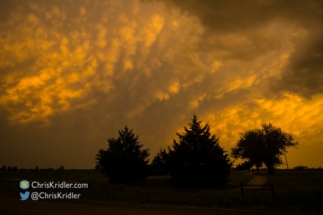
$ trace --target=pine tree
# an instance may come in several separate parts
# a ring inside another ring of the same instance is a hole
[[[109,147],[105,150],[101,148],[96,156],[97,164],[102,168],[102,172],[109,178],[110,183],[131,183],[141,181],[148,176],[148,163],[149,149],[142,149],[143,145],[138,143],[138,136],[135,136],[135,134],[125,126],[123,130],[119,131],[119,137],[116,139],[112,138],[108,139]]]
[[[232,164],[228,156],[220,145],[218,139],[214,134],[211,137],[209,125],[207,124],[203,127],[201,126],[201,122],[197,120],[195,114],[192,120],[188,127],[184,127],[184,134],[175,133],[179,136],[179,141],[174,140],[173,149],[169,148],[169,152],[165,157],[168,167],[170,171],[172,180],[177,186],[184,187],[219,187],[225,185],[228,180]]]
[[[150,174],[153,175],[167,175],[169,172],[165,159],[164,160],[163,154],[165,150],[161,150],[161,151],[157,153],[157,154],[153,159],[151,164],[150,165]]]

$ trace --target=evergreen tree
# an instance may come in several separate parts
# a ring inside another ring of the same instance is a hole
[[[170,172],[169,171],[167,167],[166,161],[163,156],[163,150],[157,153],[157,154],[153,159],[152,163],[150,165],[150,171],[149,171],[151,175],[166,175]]]
[[[135,136],[135,134],[125,126],[124,130],[118,131],[119,135],[118,139],[112,138],[108,139],[108,146],[107,150],[100,149],[96,156],[97,164],[102,168],[102,172],[109,178],[110,183],[129,183],[141,181],[148,176],[148,162],[147,158],[149,155],[149,149],[142,149],[143,145],[138,143],[138,136]]]
[[[203,127],[201,126],[201,122],[197,120],[195,114],[192,120],[188,127],[184,127],[184,134],[175,133],[179,136],[179,141],[174,140],[173,149],[169,148],[169,154],[164,153],[164,157],[170,171],[172,180],[177,186],[184,187],[219,187],[225,185],[228,180],[232,164],[228,156],[220,145],[218,139],[214,134],[211,137],[209,125],[207,124]]]

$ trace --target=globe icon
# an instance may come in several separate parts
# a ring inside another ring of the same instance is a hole
[[[23,189],[28,189],[30,185],[29,186],[29,181],[25,180],[22,180],[20,183],[20,188]]]

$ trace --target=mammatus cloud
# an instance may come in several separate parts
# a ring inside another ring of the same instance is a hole
[[[94,156],[98,149],[107,147],[106,139],[117,135],[117,131],[127,125],[139,135],[139,139],[150,151],[153,157],[158,150],[171,144],[176,131],[180,132],[195,113],[201,121],[209,124],[227,151],[236,143],[240,133],[269,121],[294,135],[301,145],[313,145],[321,147],[322,121],[322,91],[320,83],[322,72],[322,32],[319,27],[322,23],[322,4],[318,1],[251,1],[247,4],[240,1],[184,1],[36,1],[3,1],[0,40],[0,118],[9,121],[1,124],[5,146],[0,157],[14,163],[15,159],[7,155],[21,150],[22,141],[28,148],[25,157],[29,165],[38,165],[39,159],[45,165],[58,165],[57,157],[71,167],[92,168],[94,164]],[[310,165],[319,165],[317,161],[311,160]],[[296,156],[293,161],[298,165]],[[32,161],[28,155],[34,155]]]
[[[167,100],[172,94],[176,94],[180,88],[180,80],[183,87],[195,82],[187,77],[194,78],[203,76],[207,69],[189,50],[194,42],[194,34],[190,35],[194,30],[196,38],[198,26],[190,25],[182,20],[177,20],[173,17],[167,18],[163,10],[148,11],[151,5],[140,7],[138,2],[98,2],[101,8],[96,4],[87,5],[83,2],[52,5],[36,1],[27,3],[16,10],[11,10],[10,16],[15,17],[13,21],[7,23],[7,28],[2,39],[3,48],[2,50],[3,62],[1,67],[5,74],[2,78],[2,95],[1,104],[6,106],[11,114],[10,118],[13,123],[26,123],[37,120],[47,120],[51,115],[74,108],[82,107],[98,102],[92,94],[98,91],[105,93],[121,94],[127,91],[131,94],[131,98],[120,98],[126,102],[134,96],[140,101],[138,105],[125,107],[129,117],[138,113],[146,106],[157,100]],[[193,74],[189,67],[193,67],[197,70],[203,68],[204,72]],[[176,61],[186,63],[181,65],[174,65]],[[189,52],[179,56],[179,52]],[[181,72],[181,70],[187,70],[187,74]],[[184,41],[188,47],[183,46]]]

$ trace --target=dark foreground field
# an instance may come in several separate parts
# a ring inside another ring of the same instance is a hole
[[[270,191],[253,191],[245,192],[245,198],[240,194],[239,183],[248,183],[254,176],[245,171],[232,171],[231,179],[227,188],[220,190],[196,189],[180,189],[172,188],[168,181],[169,177],[151,177],[143,183],[131,186],[123,185],[109,185],[106,177],[98,172],[90,170],[80,171],[66,170],[62,171],[36,172],[0,172],[0,214],[106,214],[227,214],[272,214],[323,213],[323,171],[316,170],[290,171],[277,171],[275,175],[267,176],[264,171],[261,176],[268,177],[267,183],[273,182],[276,194],[275,198]],[[20,190],[19,183],[22,179],[41,182],[58,181],[89,183],[89,189],[35,189],[29,188],[30,192],[38,191],[55,192],[72,192],[81,194],[80,199],[76,200],[45,200],[33,201],[29,199],[21,202],[19,195]]]

